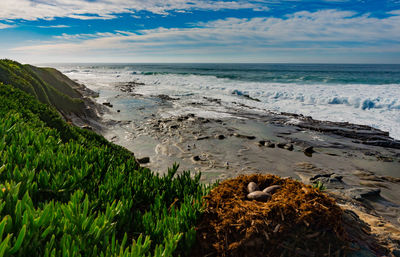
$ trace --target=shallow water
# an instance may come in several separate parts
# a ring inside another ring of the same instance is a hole
[[[174,103],[174,108],[163,115],[179,115],[183,113],[195,112],[205,117],[224,117],[230,108],[255,108],[261,111],[270,110],[278,112],[289,112],[307,115],[320,120],[343,121],[359,124],[369,125],[389,132],[392,137],[400,139],[400,65],[365,65],[289,64],[84,64],[70,64],[58,65],[52,64],[71,78],[83,83],[93,90],[100,92],[100,99],[106,101],[110,96],[109,90],[113,90],[116,84],[134,81],[146,84],[133,89],[135,93],[149,96],[163,94],[181,99]],[[208,101],[202,97],[215,98],[221,100],[221,105],[207,105]],[[112,104],[132,104],[126,99],[120,100],[115,98]],[[202,103],[204,106],[192,106],[193,102]]]

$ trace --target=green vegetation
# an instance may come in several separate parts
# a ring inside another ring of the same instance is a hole
[[[23,65],[11,60],[0,60],[0,82],[11,85],[24,91],[33,96],[41,102],[53,106],[60,112],[69,114],[70,113],[82,114],[85,109],[84,103],[80,98],[81,96],[75,89],[81,86],[70,80],[58,71],[50,68],[40,68],[29,65]]]
[[[43,79],[35,73],[46,72],[45,68],[38,72],[31,66],[24,66],[8,60],[0,62],[0,79],[8,84],[0,83],[0,256],[107,256],[183,256],[188,254],[195,240],[195,226],[202,210],[202,196],[208,193],[208,188],[200,184],[200,174],[193,177],[187,172],[176,174],[178,166],[174,165],[165,176],[156,175],[148,169],[139,166],[130,152],[107,141],[102,137],[92,132],[68,125],[52,107],[39,102],[50,104],[59,97],[75,102],[67,92],[60,93],[61,89],[48,85],[52,82],[50,77]]]
[[[326,190],[326,188],[323,182],[319,181],[316,181],[316,182],[312,184],[312,187],[320,190],[321,191],[322,191]]]

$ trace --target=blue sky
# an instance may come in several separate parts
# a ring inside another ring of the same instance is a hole
[[[19,0],[0,0],[0,58],[9,58],[28,63],[65,62],[270,62],[331,63],[400,63],[400,0],[261,0],[257,1],[243,0],[237,1],[209,0]]]

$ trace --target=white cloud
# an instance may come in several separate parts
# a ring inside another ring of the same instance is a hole
[[[395,10],[388,12],[388,14],[396,15],[400,15],[400,10]]]
[[[11,25],[2,23],[0,23],[0,29],[12,28],[16,26],[15,25]]]
[[[327,55],[337,52],[346,53],[364,53],[395,52],[400,54],[400,14],[380,19],[364,15],[359,16],[352,12],[333,10],[322,10],[324,11],[310,12],[304,11],[295,13],[283,18],[276,18],[270,17],[246,19],[231,18],[197,24],[190,28],[162,28],[147,30],[142,30],[137,33],[122,31],[115,31],[111,33],[80,34],[74,35],[63,34],[56,37],[54,42],[50,43],[19,47],[12,49],[16,53],[38,53],[50,55],[62,53],[79,57],[91,55],[95,56],[109,56],[118,55],[122,56],[153,55],[163,56],[169,53],[187,55],[228,55],[232,56],[255,55],[264,56],[268,53],[275,53],[276,51],[307,54],[321,53]]]
[[[52,25],[48,26],[37,26],[40,28],[68,28],[71,26],[65,25]]]
[[[77,19],[112,19],[117,17],[112,14],[123,13],[134,13],[140,11],[147,11],[158,14],[166,14],[170,11],[176,10],[180,11],[200,9],[205,10],[238,9],[262,9],[266,10],[267,8],[264,4],[257,1],[252,2],[243,0],[237,1],[233,1],[193,0],[125,0],[99,0],[95,1],[77,0],[45,0],[41,1],[25,0],[0,0],[0,20],[13,19],[35,20],[40,19],[50,20],[56,17],[67,17]]]

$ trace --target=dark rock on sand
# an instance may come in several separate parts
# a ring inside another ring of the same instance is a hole
[[[296,118],[300,121],[294,125],[300,128],[305,129],[334,134],[353,139],[357,140],[363,144],[377,146],[400,149],[400,140],[396,140],[390,137],[388,132],[379,130],[369,126],[363,125],[354,124],[346,122],[341,122],[321,121],[312,119],[312,117],[305,117],[301,115],[298,115],[287,113],[282,114],[286,116],[291,116]]]
[[[336,173],[329,173],[327,174],[318,174],[310,178],[310,182],[314,182],[313,183],[320,181],[319,182],[326,184],[327,183],[343,183],[342,180],[343,176],[335,174]]]
[[[306,147],[303,151],[305,155],[311,157],[314,152],[315,152],[312,146],[308,146],[310,147]]]
[[[369,197],[380,196],[380,194],[381,190],[378,188],[352,188],[350,189],[344,190],[344,194],[356,200],[362,200],[365,198]]]
[[[386,156],[384,156],[379,154],[376,156],[377,160],[385,162],[392,162],[394,161],[393,158]]]
[[[248,187],[248,192],[251,193],[255,191],[259,191],[259,189],[258,185],[254,182],[251,182],[249,183],[247,189]]]
[[[167,101],[179,100],[179,98],[173,98],[169,96],[164,94],[161,94],[156,96],[162,100]]]
[[[247,196],[248,199],[250,200],[254,200],[263,202],[268,201],[271,197],[271,195],[261,191],[256,191],[249,193]]]
[[[269,141],[267,142],[266,142],[265,146],[269,147],[270,148],[274,148],[275,147],[275,143],[273,143]]]
[[[396,140],[393,140],[383,139],[381,140],[370,140],[362,141],[363,144],[377,146],[386,147],[391,148],[400,149],[400,141]]]
[[[142,158],[138,158],[137,161],[139,164],[146,164],[150,162],[150,158],[148,157],[144,157]]]
[[[309,181],[314,184],[320,182],[318,183],[322,183],[325,186],[330,189],[341,189],[345,188],[345,184],[342,180],[343,176],[333,173],[330,173],[326,174],[318,174],[310,178]]]
[[[287,143],[279,143],[275,145],[279,148],[284,148],[286,144]]]
[[[142,86],[146,84],[140,82],[134,81],[130,81],[132,82],[123,83],[117,86],[118,89],[119,87],[119,90],[123,92],[130,93],[138,86]]]
[[[258,145],[261,146],[265,146],[270,148],[274,148],[275,146],[275,144],[270,141],[268,141],[262,140],[258,142]]]
[[[221,99],[212,98],[208,97],[203,97],[203,99],[205,99],[211,102],[217,103],[217,104],[221,105]]]
[[[283,148],[287,150],[292,151],[294,148],[292,144],[288,143],[289,144],[285,144]]]
[[[216,135],[215,138],[221,140],[225,139],[225,136],[221,134],[220,135]]]
[[[198,156],[193,156],[191,159],[196,162],[201,160],[202,159]]]
[[[251,136],[247,135],[244,135],[236,133],[234,133],[233,136],[240,138],[245,138],[251,140],[253,140],[257,137],[250,135]]]
[[[109,102],[105,102],[103,103],[102,104],[111,108],[114,106]]]
[[[194,138],[199,141],[201,140],[204,140],[209,138],[209,136],[199,136]]]

